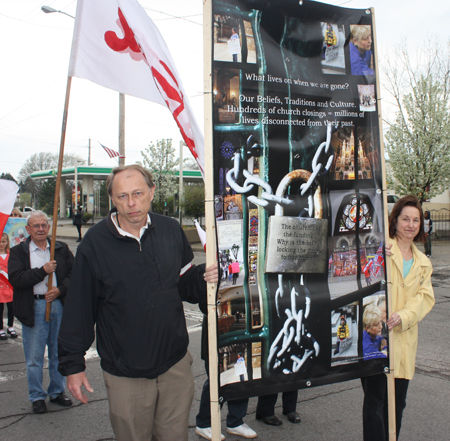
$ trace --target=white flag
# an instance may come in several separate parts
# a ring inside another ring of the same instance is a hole
[[[0,179],[0,238],[2,234],[7,221],[13,209],[19,187],[14,181],[10,180]]]
[[[181,81],[167,47],[157,28],[136,0],[78,0],[69,71],[69,75],[87,79],[105,87],[130,95],[152,101],[167,106],[171,112],[179,128],[185,143],[189,147],[201,170],[204,174],[204,140],[182,86]]]

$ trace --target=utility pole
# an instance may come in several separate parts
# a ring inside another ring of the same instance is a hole
[[[125,96],[123,93],[119,93],[119,153],[123,156],[125,156]],[[119,157],[118,162],[119,166],[125,165],[125,157]]]
[[[182,206],[181,206],[184,199],[184,192],[183,171],[183,152],[185,144],[181,139],[180,143],[179,164],[179,222],[181,227],[182,225]]]

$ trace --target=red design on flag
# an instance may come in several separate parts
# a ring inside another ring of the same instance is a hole
[[[124,35],[122,39],[118,37],[114,31],[107,31],[104,36],[106,44],[113,50],[117,52],[124,53],[129,53],[133,60],[138,61],[145,60],[145,56],[142,52],[137,42],[136,41],[133,33],[125,19],[122,12],[119,7],[118,11],[119,17],[117,21],[118,26],[120,27]]]
[[[125,158],[126,157],[122,155],[118,152],[105,146],[100,143],[99,143],[106,152],[110,158],[114,158],[117,157],[121,158]]]
[[[171,112],[185,142],[197,161],[203,174],[204,172],[204,140],[187,97],[183,89],[181,80],[165,43],[157,28],[136,0],[95,0],[97,1],[78,0],[74,36],[69,71],[69,75],[84,78],[119,92],[152,101],[166,106]],[[129,53],[130,57],[122,56]]]
[[[164,68],[161,73],[155,66],[150,67],[157,86],[177,124],[184,140],[196,160],[198,160],[198,155],[196,149],[195,143],[193,139],[192,132],[188,117],[185,113],[184,99],[175,77],[168,67],[163,61],[159,60],[160,65]]]
[[[2,234],[7,221],[13,209],[19,187],[15,182],[10,180],[0,179],[0,238]]]
[[[151,71],[156,85],[168,108],[171,112],[180,130],[182,136],[186,144],[191,151],[195,159],[198,160],[198,156],[195,145],[190,124],[189,119],[183,112],[185,112],[184,97],[175,76],[166,63],[159,59],[155,53],[154,58],[155,65],[151,66]],[[121,40],[114,31],[107,31],[105,34],[105,41],[111,49],[117,52],[122,52],[129,53],[134,60],[139,61],[143,59],[148,64],[147,60],[136,40],[133,32],[129,26],[120,8],[118,10],[119,17],[118,24],[125,35]],[[134,53],[138,53],[142,56],[138,59],[133,56]]]

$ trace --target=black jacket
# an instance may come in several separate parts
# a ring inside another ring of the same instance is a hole
[[[83,213],[82,211],[78,211],[74,216],[73,221],[73,225],[82,225],[83,223]]]
[[[29,245],[31,240],[30,236],[27,240],[11,248],[8,266],[8,272],[9,280],[14,289],[13,299],[14,315],[24,326],[34,327],[34,304],[33,287],[44,279],[48,275],[43,268],[31,268],[30,264]],[[59,298],[63,304],[67,291],[71,274],[74,256],[65,242],[56,241],[55,246],[55,254],[54,259],[57,263],[56,274],[57,286],[60,291]]]
[[[151,213],[151,223],[139,242],[133,238],[121,236],[111,220],[111,214],[103,221],[90,228],[78,248],[59,335],[59,371],[63,376],[85,371],[84,355],[95,339],[94,328],[96,324],[97,350],[101,358],[101,367],[112,375],[134,378],[155,378],[165,372],[185,356],[187,349],[188,339],[182,301],[197,303],[202,299],[206,300],[206,283],[203,279],[204,265],[192,267],[180,277],[180,271],[193,260],[193,252],[179,223],[170,218]]]

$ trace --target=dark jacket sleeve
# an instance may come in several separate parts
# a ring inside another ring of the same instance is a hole
[[[59,362],[58,371],[65,376],[75,374],[85,370],[85,362],[84,357],[86,352],[90,347],[94,340],[95,336],[94,328],[97,316],[97,294],[101,288],[97,279],[94,271],[84,253],[78,249],[74,264],[71,278],[67,293],[58,340],[58,350]]]
[[[56,276],[58,285],[57,286],[60,292],[60,296],[59,297],[62,303],[64,304],[72,272],[74,257],[67,244],[59,242],[62,247],[57,250],[58,254],[55,251],[55,260],[57,261]]]
[[[22,251],[22,245],[20,245],[15,247],[11,248],[8,266],[8,273],[9,281],[15,289],[22,289],[31,288],[42,281],[47,275],[43,267],[37,268],[30,268],[29,261],[29,255]]]
[[[178,287],[181,299],[190,303],[200,303],[200,309],[204,309],[203,303],[206,304],[207,298],[207,284],[203,277],[205,270],[205,263],[200,265],[194,265],[181,276],[179,282]]]
[[[206,303],[207,291],[207,284],[203,277],[205,270],[205,264],[197,265],[193,265],[181,276],[178,285],[179,293],[182,301],[186,301],[190,303]],[[181,235],[180,251],[182,257],[181,262],[183,267],[190,264],[194,257],[191,247],[188,240],[181,227],[178,227]]]

